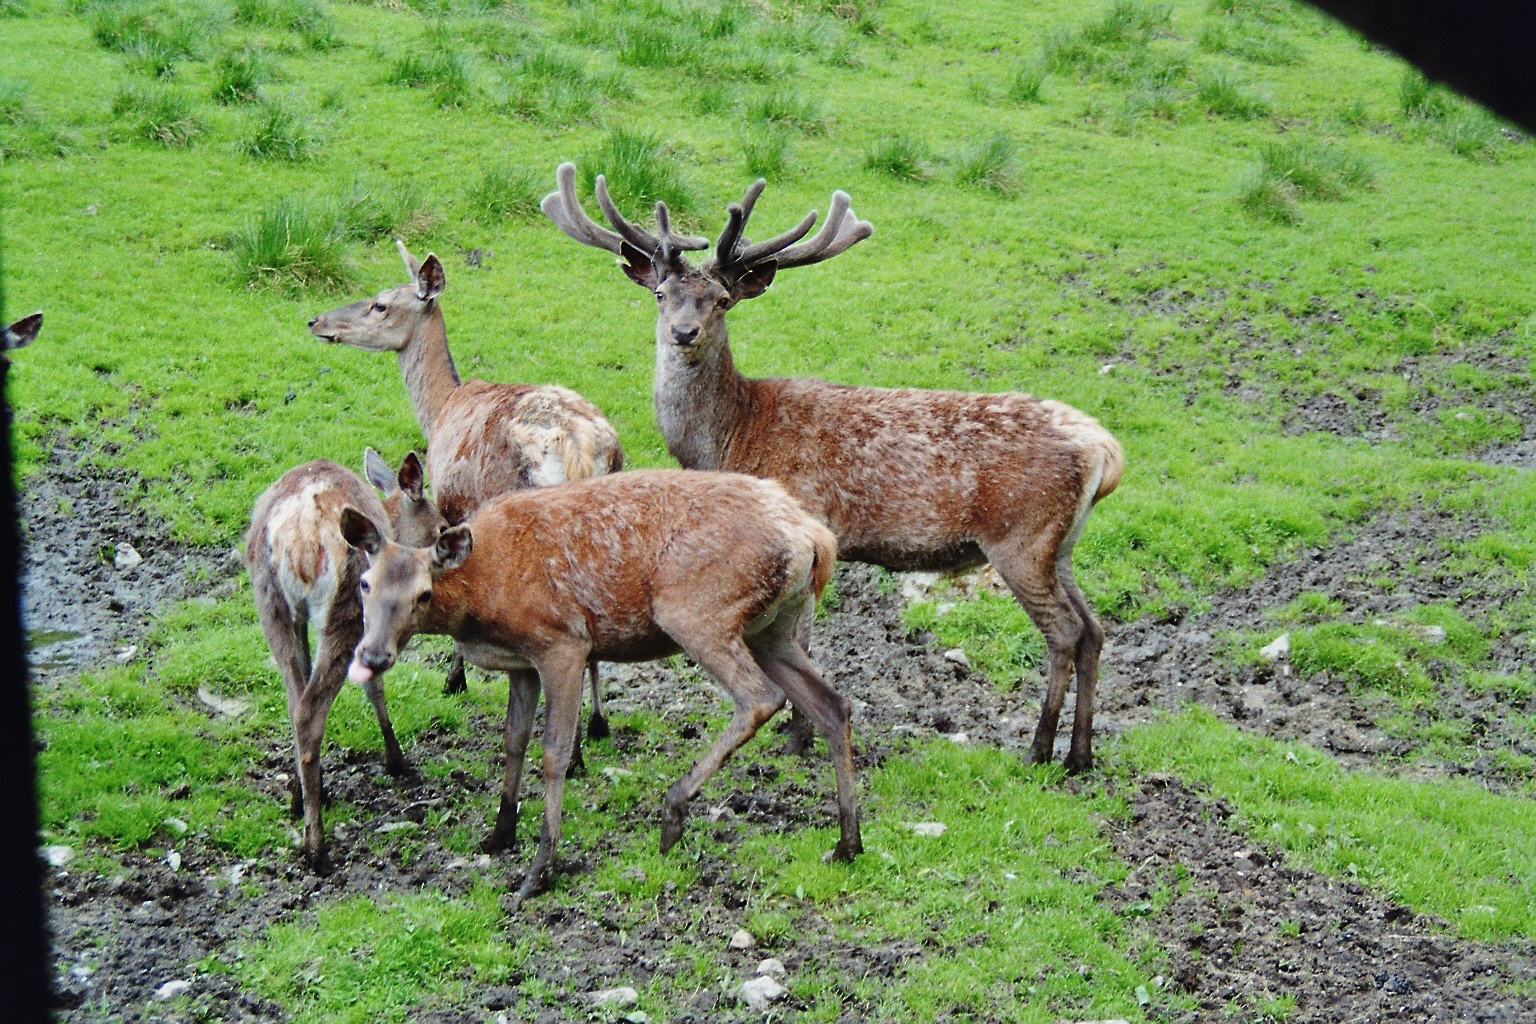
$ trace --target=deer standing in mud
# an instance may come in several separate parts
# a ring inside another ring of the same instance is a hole
[[[400,241],[397,245],[412,282],[316,316],[308,325],[316,337],[370,351],[395,351],[417,420],[428,442],[427,465],[438,507],[450,524],[462,523],[486,502],[510,490],[554,484],[620,471],[624,458],[616,431],[598,409],[574,391],[554,385],[509,384],[460,379],[447,344],[445,322],[438,299],[445,286],[445,270],[434,253],[418,262]],[[596,739],[609,734],[601,702],[597,662],[590,665],[593,706],[587,734]],[[465,686],[462,654],[456,650],[444,692],[461,692]],[[579,748],[574,768],[581,764]]]
[[[872,226],[853,215],[846,192],[834,192],[828,217],[815,237],[802,241],[818,219],[815,210],[779,236],[752,245],[743,232],[766,182],[759,179],[732,205],[712,256],[695,269],[684,253],[709,248],[708,239],[674,234],[665,203],[656,204],[656,235],[624,219],[598,176],[595,196],[613,231],[598,225],[581,208],[574,188],[575,167],[567,162],[557,170],[558,189],[543,200],[542,209],[567,236],[618,255],[626,275],[655,295],[658,305],[653,403],[669,450],[685,468],[739,472],[776,480],[836,533],[841,557],[898,570],[964,571],[990,561],[1043,634],[1050,653],[1049,684],[1029,756],[1034,763],[1051,761],[1060,712],[1075,666],[1078,697],[1067,770],[1090,770],[1093,699],[1103,632],[1073,574],[1071,554],[1094,505],[1117,487],[1124,466],[1121,446],[1096,420],[1062,403],[1018,393],[990,394],[846,386],[813,379],[751,379],[736,371],[727,339],[726,313],[738,303],[765,293],[778,271],[823,262],[873,234]]]
[[[246,541],[246,558],[262,630],[285,681],[288,711],[294,735],[298,788],[294,795],[295,814],[301,807],[304,821],[303,852],[314,868],[322,872],[329,870],[321,813],[322,789],[319,755],[328,713],[346,678],[348,662],[362,634],[362,609],[357,587],[364,560],[344,541],[339,524],[341,509],[351,507],[372,518],[381,532],[413,546],[431,545],[448,524],[424,495],[421,464],[414,452],[408,454],[396,475],[370,447],[364,455],[368,479],[386,493],[382,503],[358,476],[332,461],[316,460],[291,469],[257,499]],[[374,681],[363,686],[383,733],[386,771],[395,776],[408,767],[389,720],[382,684]],[[311,626],[318,638],[311,657]]]
[[[667,790],[663,807],[660,848],[665,852],[681,838],[689,802],[712,774],[782,706],[786,693],[809,717],[828,744],[836,772],[841,837],[831,856],[849,861],[862,850],[854,783],[849,701],[828,687],[794,636],[795,622],[823,591],[836,563],[835,538],[774,482],[733,474],[646,470],[509,493],[482,508],[468,523],[446,530],[430,548],[412,548],[388,541],[371,518],[355,510],[342,511],[342,532],[368,556],[368,568],[360,580],[365,631],[348,674],[366,685],[392,666],[403,644],[417,632],[451,635],[473,665],[510,673],[509,750],[496,826],[481,848],[500,851],[514,840],[522,765],[541,684],[547,697],[543,748],[544,814],[539,849],[517,893],[518,901],[541,889],[555,862],[565,772],[576,741],[584,667],[591,658],[622,662],[649,661],[684,650],[729,693],[735,705],[730,723],[691,770]]]

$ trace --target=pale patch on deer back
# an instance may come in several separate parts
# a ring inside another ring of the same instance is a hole
[[[393,535],[383,508],[371,490],[347,470],[333,463],[312,463],[289,472],[274,488],[280,496],[271,503],[265,519],[264,536],[279,585],[292,608],[307,608],[311,620],[322,627],[336,594],[339,578],[351,552],[338,527],[341,509],[350,504],[374,520],[387,537]]]

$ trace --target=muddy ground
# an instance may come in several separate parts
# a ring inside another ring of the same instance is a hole
[[[1151,932],[1170,954],[1168,985],[1193,994],[1203,1008],[1186,1019],[1218,1019],[1229,1001],[1252,1008],[1264,994],[1292,993],[1304,1021],[1532,1020],[1536,1003],[1507,993],[1509,983],[1536,981],[1536,961],[1527,942],[1489,947],[1451,938],[1442,923],[1416,916],[1361,887],[1285,866],[1281,854],[1257,849],[1226,825],[1227,810],[1168,778],[1139,779],[1130,820],[1105,826],[1134,873],[1103,897]],[[453,893],[467,890],[479,875],[503,880],[530,850],[487,863],[457,856],[428,837],[413,857],[396,844],[375,853],[379,824],[421,820],[427,807],[448,807],[463,821],[482,822],[493,804],[492,782],[385,777],[378,752],[328,749],[324,765],[330,794],[361,809],[356,825],[330,830],[337,871],[325,879],[306,874],[286,854],[238,863],[216,850],[185,843],[180,871],[139,853],[117,854],[126,869],[115,878],[53,870],[49,892],[62,1020],[169,1020],[152,994],[168,981],[189,980],[192,1006],[174,1019],[280,1020],[282,1009],[242,991],[230,975],[197,971],[193,965],[338,896],[422,887]],[[1473,533],[1480,525],[1410,510],[1368,523],[1326,550],[1306,551],[1249,587],[1216,596],[1203,614],[1111,626],[1096,724],[1101,738],[1192,700],[1249,729],[1306,740],[1351,761],[1401,768],[1411,750],[1374,725],[1386,707],[1325,677],[1294,678],[1280,667],[1235,669],[1216,656],[1212,639],[1224,628],[1247,628],[1306,589],[1340,596],[1352,617],[1460,595],[1470,616],[1502,599],[1495,582],[1457,579],[1438,540]],[[27,489],[33,541],[28,608],[57,629],[72,624],[82,635],[65,648],[72,664],[109,657],[141,631],[152,602],[215,590],[230,570],[227,552],[193,551],[158,542],[125,474],[95,479],[62,451]],[[616,851],[603,842],[570,860],[570,889],[541,898],[521,913],[542,923],[551,941],[530,970],[571,995],[533,1015],[541,1024],[590,1016],[582,994],[678,970],[670,949],[681,936],[717,950],[719,963],[743,976],[766,954],[781,958],[789,972],[832,965],[848,979],[892,976],[907,960],[934,952],[925,946],[867,947],[834,939],[826,922],[806,913],[779,947],[737,953],[725,947],[751,894],[731,879],[729,862],[702,862],[699,886],[664,894],[645,921],[591,913],[586,870]],[[817,625],[813,654],[835,686],[854,699],[862,766],[872,765],[910,735],[937,735],[1017,749],[1028,743],[1037,711],[1038,678],[1007,692],[904,631],[899,591],[867,567],[842,566],[837,610]],[[803,787],[744,759],[724,770],[734,789],[713,817],[701,807],[693,823],[732,843],[740,818],[772,832],[832,819],[831,785]],[[689,722],[722,706],[698,676],[656,664],[607,671],[611,709],[648,708],[677,724],[676,753],[697,748]],[[417,762],[499,763],[498,722],[481,715],[464,737],[426,731],[408,753]],[[463,1005],[425,1007],[416,1020],[481,1023],[518,1001],[523,978],[511,986],[477,989]],[[276,739],[249,784],[286,803],[292,752]],[[703,1022],[751,1016],[717,989],[705,989],[682,1019]],[[1190,873],[1184,893],[1158,914],[1139,917],[1147,893],[1178,864]],[[1453,712],[1485,721],[1491,744],[1506,742],[1492,698],[1459,695]],[[123,539],[146,557],[133,573],[119,573],[101,553]],[[1467,766],[1415,765],[1414,771],[1470,771],[1495,787],[1504,781],[1490,759]],[[653,807],[643,803],[632,814],[634,829],[654,828]],[[844,1020],[865,1019],[850,984]],[[1497,655],[1516,668],[1526,653],[1511,646]],[[74,515],[53,515],[65,497]],[[471,686],[498,685],[473,672]]]

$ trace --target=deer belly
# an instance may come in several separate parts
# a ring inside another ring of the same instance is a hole
[[[471,640],[459,640],[458,646],[466,661],[484,671],[516,671],[534,667],[533,662],[526,657],[494,643]]]

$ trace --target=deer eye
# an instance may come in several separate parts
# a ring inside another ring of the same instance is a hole
[[[375,302],[371,311],[381,313],[386,311],[385,305],[381,303]]]
[[[417,599],[419,604],[426,605],[432,600],[433,595],[431,591],[425,591]]]
[[[664,301],[665,297],[665,293],[659,290],[655,292],[655,296],[658,302]]]
[[[365,579],[361,579],[359,582],[359,588],[362,593],[365,594],[369,593],[371,588],[369,582]]]

